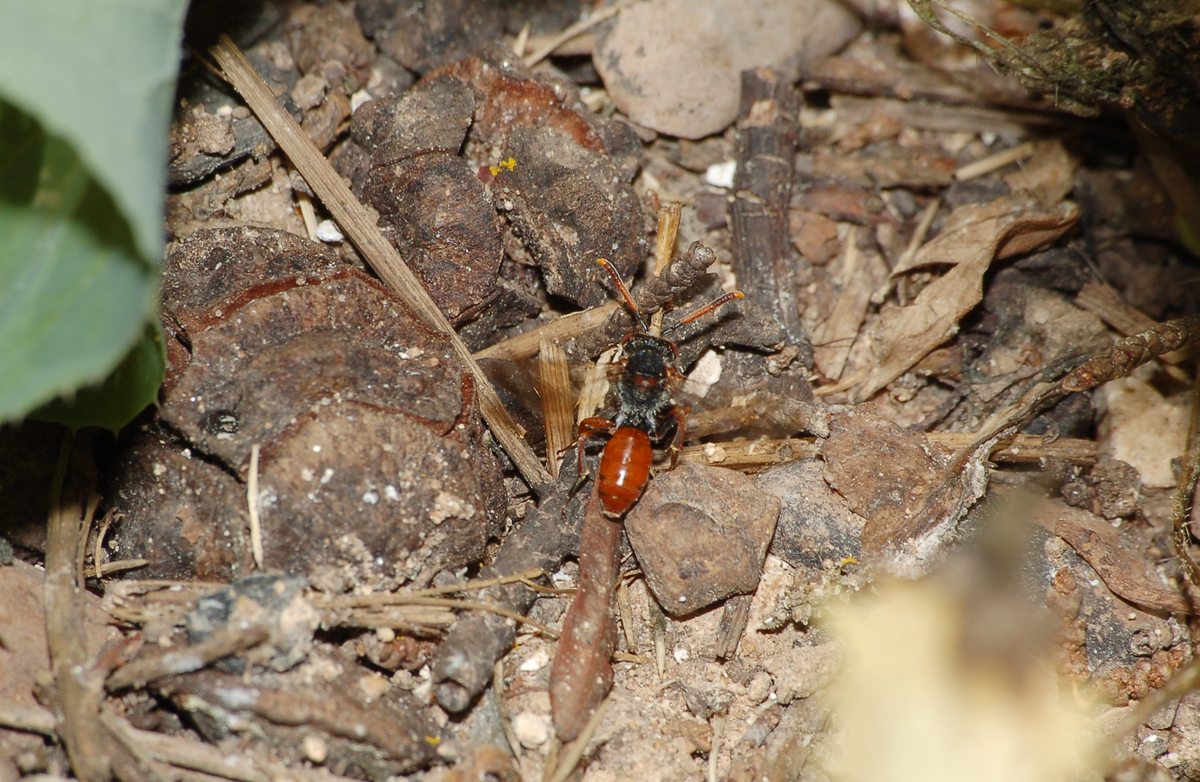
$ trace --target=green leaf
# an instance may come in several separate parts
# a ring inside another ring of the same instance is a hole
[[[130,223],[140,257],[158,265],[162,248],[165,172],[170,117],[179,60],[185,0],[0,0],[0,96],[35,118],[50,133],[69,144]]]
[[[116,429],[155,399],[164,361],[157,325],[157,270],[162,253],[167,136],[186,0],[54,0],[50,2],[0,0],[0,237],[0,423],[23,417],[56,397],[64,397],[39,412],[74,426],[95,425]]]
[[[154,401],[165,367],[165,358],[161,328],[156,324],[146,326],[144,333],[113,371],[98,385],[85,387],[67,397],[57,398],[30,414],[31,418],[64,424],[74,429],[86,426],[96,426],[116,432]]]
[[[128,226],[106,192],[102,190],[67,144],[44,133],[30,118],[5,105],[0,106],[0,188],[0,368],[0,421],[21,417],[35,406],[89,383],[98,383],[129,352],[153,312],[156,282],[136,253]],[[143,389],[144,404],[152,401],[157,382],[147,398]]]

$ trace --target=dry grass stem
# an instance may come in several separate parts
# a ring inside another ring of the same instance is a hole
[[[638,650],[633,629],[633,617],[629,597],[628,581],[622,578],[618,581],[616,595],[617,612],[627,648],[629,653],[636,655]]]
[[[356,618],[365,615],[370,617],[369,611],[385,607],[397,608],[411,606],[481,611],[498,615],[535,629],[547,637],[553,639],[558,637],[557,631],[506,607],[493,602],[436,597],[418,596],[405,596],[397,594],[395,601],[384,606],[374,605],[350,608],[342,607],[331,609],[335,614],[330,617],[331,623],[346,626],[363,626],[355,623]],[[374,623],[370,626],[383,626]]]
[[[707,776],[708,782],[718,782],[718,771],[717,766],[722,739],[724,734],[725,724],[725,719],[721,716],[714,716],[711,723],[713,734],[709,753],[707,768]]]
[[[532,67],[539,63],[565,43],[620,13],[630,3],[626,2],[613,5],[596,11],[587,18],[579,21],[567,27],[524,58],[525,66]]]
[[[542,342],[538,359],[539,377],[539,387],[546,437],[546,461],[550,473],[556,480],[559,472],[560,456],[575,440],[575,434],[572,391],[566,352],[556,343]]]
[[[360,595],[319,596],[315,598],[328,608],[351,608],[386,605],[403,605],[409,598],[434,596],[482,590],[491,587],[520,582],[534,589],[540,588],[532,580],[546,575],[541,569],[531,568],[521,572],[505,576],[487,579],[480,579],[462,583],[418,590]]]
[[[820,442],[812,438],[771,439],[747,440],[686,446],[680,451],[680,459],[719,466],[746,472],[755,472],[775,465],[797,460],[815,458],[820,452]],[[1016,435],[991,454],[991,460],[1006,463],[1035,463],[1044,458],[1055,458],[1076,464],[1094,464],[1099,455],[1099,446],[1093,440],[1078,438],[1061,438],[1051,441],[1037,435]],[[980,438],[982,432],[929,432],[926,436],[932,442],[950,450],[958,450],[968,447]]]
[[[84,576],[88,578],[100,578],[115,573],[138,569],[146,566],[150,564],[150,560],[139,558],[123,560],[103,563],[99,568],[93,566],[85,569]]]
[[[122,718],[106,710],[101,717],[105,726],[127,746],[136,747],[143,753],[154,760],[174,767],[202,773],[212,778],[245,782],[273,782],[280,779],[290,779],[302,782],[352,782],[349,778],[339,776],[320,769],[312,769],[255,758],[243,754],[232,756],[224,749],[186,738],[137,729]]]
[[[579,736],[569,744],[565,746],[558,759],[558,763],[549,777],[549,782],[564,782],[571,776],[583,755],[588,743],[600,725],[610,700],[606,697],[597,707],[587,722]]]
[[[563,344],[595,330],[604,324],[620,307],[619,303],[611,301],[593,308],[557,317],[523,333],[492,345],[475,353],[476,359],[500,359],[512,361],[531,358],[537,354],[542,342]]]
[[[677,200],[661,205],[657,214],[657,225],[653,272],[654,277],[660,277],[668,268],[672,259],[680,222],[682,206]],[[665,311],[661,308],[652,314],[650,324],[650,333],[657,336],[661,335]]]
[[[992,173],[1013,163],[1023,160],[1032,156],[1037,148],[1036,142],[1026,142],[959,167],[954,174],[954,178],[959,181],[966,181]]]
[[[513,50],[517,57],[524,58],[529,41],[531,29],[531,23],[527,21],[522,27],[513,43]]]
[[[296,197],[307,235],[310,241],[318,242],[318,233],[317,235],[318,223],[314,207],[310,198],[305,194],[301,192],[296,192]]]
[[[257,568],[262,570],[264,557],[261,525],[259,511],[258,472],[260,445],[256,443],[251,445],[250,462],[247,483],[247,502],[251,545],[253,559]]]
[[[512,419],[487,377],[463,342],[395,248],[382,234],[375,223],[375,216],[354,197],[348,187],[292,117],[283,110],[277,99],[240,50],[226,35],[209,50],[220,69],[220,75],[232,84],[337,221],[339,225],[387,285],[405,301],[421,319],[447,336],[455,352],[467,366],[473,377],[481,411],[493,434],[531,487],[539,493],[551,480],[549,474],[523,438],[523,431]]]

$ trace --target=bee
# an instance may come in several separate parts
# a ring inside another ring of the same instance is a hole
[[[669,440],[670,465],[673,469],[685,437],[687,409],[673,400],[670,386],[683,378],[679,365],[679,348],[672,340],[652,334],[646,321],[616,269],[605,259],[596,261],[609,274],[616,289],[633,316],[636,326],[620,341],[623,356],[614,366],[614,373],[619,372],[612,394],[615,417],[589,417],[579,423],[577,446],[579,474],[583,475],[584,450],[590,440],[608,437],[599,462],[597,489],[605,514],[615,518],[622,517],[640,497],[649,479],[654,447],[661,447]],[[745,297],[739,290],[725,294],[696,310],[671,327],[669,331],[708,315],[729,302]]]

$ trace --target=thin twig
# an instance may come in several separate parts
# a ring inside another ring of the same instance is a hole
[[[84,636],[83,576],[78,558],[79,540],[85,529],[82,518],[84,506],[76,493],[65,489],[66,478],[75,440],[72,432],[64,435],[53,480],[47,538],[44,592],[46,631],[52,670],[62,710],[62,736],[73,772],[83,782],[107,780],[111,774],[110,740],[96,718],[103,696],[99,678],[91,671]]]
[[[552,639],[559,637],[557,631],[506,607],[489,601],[465,600],[450,598],[419,596],[398,594],[386,603],[369,604],[364,606],[342,605],[332,609],[338,611],[354,610],[362,608],[417,606],[438,607],[453,609],[480,611],[495,614],[534,628],[544,635]],[[364,599],[384,596],[372,595],[363,597]]]
[[[609,704],[609,698],[605,698],[597,707],[580,734],[576,739],[566,746],[565,751],[560,755],[558,764],[550,778],[550,782],[563,782],[570,777],[583,755],[588,743],[598,728]]]
[[[410,306],[423,321],[446,336],[455,352],[471,372],[481,411],[493,434],[533,490],[539,493],[551,482],[549,474],[524,439],[521,428],[514,422],[491,383],[466,346],[396,249],[382,234],[376,225],[374,215],[355,198],[345,183],[291,116],[283,110],[275,96],[237,46],[227,36],[223,36],[209,51],[221,70],[220,75],[232,84],[321,200],[343,230],[387,285]]]
[[[117,691],[131,687],[142,687],[151,682],[174,675],[197,671],[216,661],[258,645],[269,637],[269,630],[259,624],[248,627],[224,627],[214,632],[210,638],[192,645],[155,654],[133,660],[113,672],[108,678],[106,686],[109,691]]]
[[[96,533],[93,544],[93,563],[92,574],[98,579],[105,570],[102,566],[103,550],[103,541],[113,520],[121,515],[114,509],[110,509],[101,520],[100,526]],[[87,571],[84,572],[85,578],[88,574]]]
[[[708,782],[718,782],[718,757],[725,729],[725,718],[722,716],[714,716],[712,720],[713,737],[711,743],[707,773]]]
[[[57,720],[52,712],[42,706],[20,704],[12,701],[0,700],[0,726],[6,729],[40,734],[49,737],[55,737],[57,728]]]
[[[94,565],[84,570],[84,576],[88,578],[99,578],[114,573],[138,569],[144,567],[150,564],[150,560],[141,558],[132,558],[130,559],[113,561],[103,563],[98,569]]]
[[[540,585],[531,584],[531,580],[545,575],[541,569],[531,568],[521,572],[501,577],[474,580],[467,582],[418,590],[371,594],[367,595],[340,595],[334,596],[314,595],[314,602],[321,607],[337,609],[410,604],[409,599],[416,597],[426,597],[482,590],[490,587],[519,582],[534,588]]]
[[[1195,342],[1200,334],[1200,315],[1193,315],[1157,324],[1144,331],[1117,341],[1111,348],[1089,359],[1066,375],[1060,383],[1064,392],[1077,392],[1091,389],[1115,379],[1127,376],[1140,365],[1161,355],[1175,351]]]
[[[746,472],[755,472],[775,465],[797,460],[815,458],[820,452],[819,442],[814,438],[744,440],[686,446],[680,452],[680,460],[714,465]],[[1060,438],[1051,440],[1035,435],[1015,435],[989,456],[992,460],[1005,463],[1036,463],[1044,458],[1054,458],[1075,464],[1094,464],[1099,455],[1099,447],[1095,441],[1081,438]],[[949,450],[957,450],[968,447],[979,439],[983,432],[931,432],[926,435],[931,442]]]
[[[350,782],[349,778],[338,776],[325,771],[250,758],[244,754],[230,755],[223,749],[186,738],[138,729],[107,709],[100,717],[104,724],[126,744],[137,746],[155,760],[179,768],[201,772],[218,778],[240,782],[272,782],[279,779],[294,779],[306,782]]]
[[[1173,498],[1172,514],[1173,530],[1173,540],[1176,551],[1186,570],[1189,580],[1193,586],[1200,587],[1200,569],[1191,554],[1191,535],[1187,525],[1192,509],[1192,501],[1200,469],[1200,371],[1194,383],[1190,410],[1188,434],[1179,477]]]

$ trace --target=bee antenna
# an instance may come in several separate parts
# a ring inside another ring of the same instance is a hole
[[[720,296],[711,302],[699,308],[666,329],[664,334],[671,332],[678,328],[694,321],[718,309],[731,301],[745,298],[741,291],[731,291]]]
[[[597,264],[607,271],[624,302],[642,331],[647,331],[648,327],[636,302],[629,291],[615,267],[607,259],[597,258]]]

